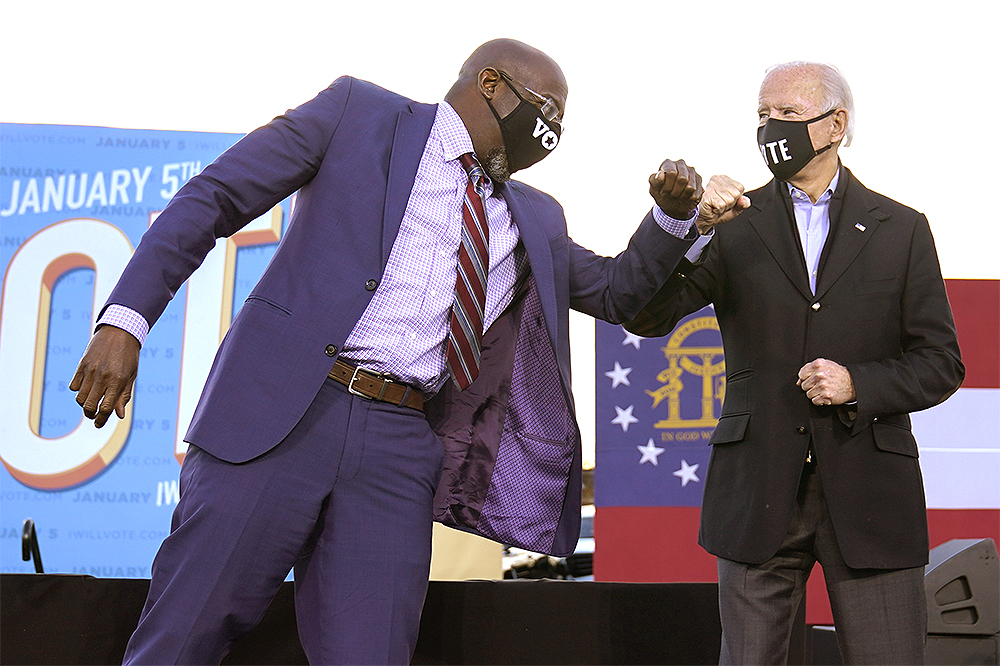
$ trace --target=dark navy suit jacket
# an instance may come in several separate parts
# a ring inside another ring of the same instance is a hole
[[[220,347],[185,439],[221,459],[239,463],[258,456],[280,443],[308,408],[379,282],[395,240],[437,107],[417,103],[361,80],[343,77],[312,99],[246,136],[179,191],[143,238],[108,302],[133,307],[153,325],[175,292],[220,238],[229,236],[297,190],[296,206],[272,261],[238,313]],[[665,233],[648,214],[621,255],[615,258],[599,257],[568,239],[563,211],[554,198],[513,180],[495,189],[506,200],[529,260],[531,275],[517,300],[486,333],[482,375],[466,392],[444,389],[428,407],[428,417],[446,447],[446,460],[434,517],[448,524],[542,552],[572,552],[579,530],[580,440],[570,391],[569,307],[615,323],[636,315],[670,275],[690,243]],[[495,491],[494,470],[516,476],[523,495],[515,500]],[[553,390],[532,396],[517,385],[526,379],[549,378]]]
[[[853,568],[896,569],[926,565],[929,543],[922,479],[908,413],[933,406],[954,393],[964,376],[955,328],[927,219],[918,212],[870,190],[843,167],[831,204],[831,228],[820,260],[816,294],[812,293],[785,183],[774,181],[749,194],[752,207],[719,227],[698,266],[684,261],[645,312],[625,327],[641,335],[666,335],[684,315],[713,302],[723,338],[727,383],[721,417],[710,441],[713,447],[702,504],[700,543],[713,555],[757,565],[773,556],[785,538],[810,442],[816,457],[826,499],[844,561]],[[848,367],[858,400],[854,406],[814,406],[796,384],[798,369],[817,358],[830,359]]]

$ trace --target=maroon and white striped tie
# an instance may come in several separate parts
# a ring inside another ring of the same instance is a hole
[[[489,267],[489,256],[488,252],[489,234],[483,201],[485,194],[485,179],[483,169],[470,152],[458,157],[469,177],[463,201],[462,213],[463,221],[455,294],[450,322],[450,329],[447,347],[447,364],[453,378],[461,391],[467,388],[478,376],[479,371],[486,297],[486,283]]]

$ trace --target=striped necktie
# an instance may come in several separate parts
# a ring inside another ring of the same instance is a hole
[[[450,322],[450,329],[447,348],[447,364],[452,376],[460,390],[464,390],[477,378],[479,371],[486,297],[486,281],[489,268],[489,256],[488,252],[489,234],[483,201],[485,194],[485,178],[483,169],[470,152],[458,157],[469,176],[463,201],[462,212],[463,221],[458,260],[457,280]]]

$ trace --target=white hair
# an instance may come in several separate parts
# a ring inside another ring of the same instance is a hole
[[[823,94],[822,105],[823,112],[841,108],[847,112],[848,122],[843,143],[845,147],[851,144],[855,129],[855,113],[853,97],[850,87],[846,79],[839,69],[830,64],[805,61],[794,61],[770,66],[765,73],[765,78],[772,73],[802,68],[813,69],[817,73]]]

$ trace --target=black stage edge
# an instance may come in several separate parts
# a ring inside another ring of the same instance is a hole
[[[715,583],[615,583],[547,580],[514,581],[432,581],[428,589],[414,664],[717,664],[721,636]],[[0,664],[118,664],[141,611],[150,581],[141,579],[100,579],[87,576],[48,574],[0,574]],[[259,626],[235,647],[223,664],[307,664],[296,634],[291,584],[286,582]],[[799,625],[797,633],[801,639],[805,626]]]

